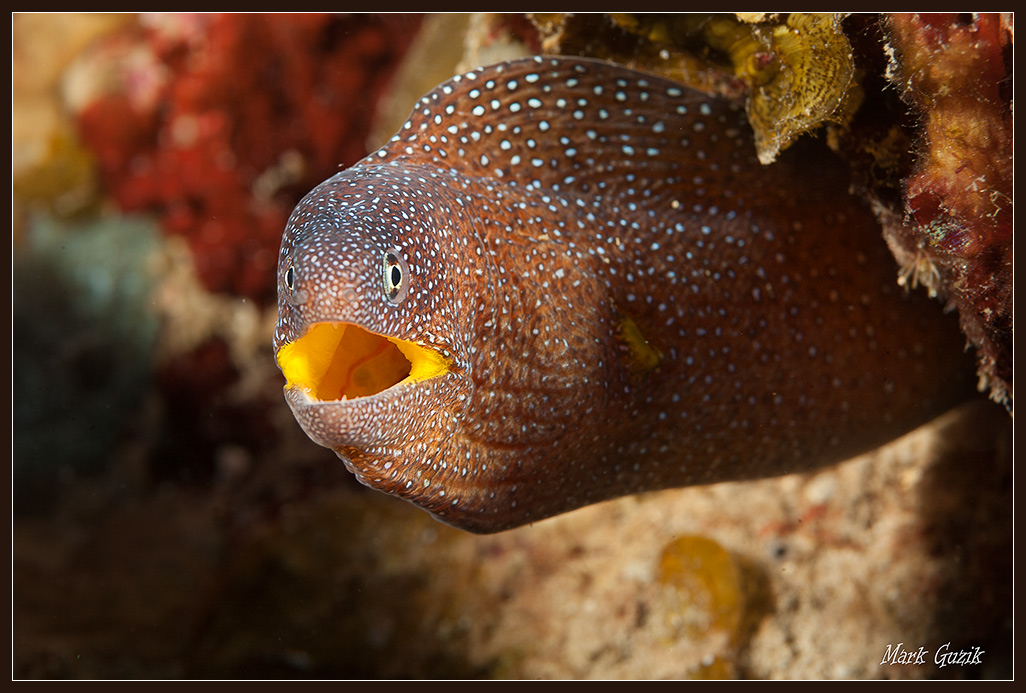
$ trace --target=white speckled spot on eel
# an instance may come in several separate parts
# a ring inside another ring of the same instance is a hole
[[[728,105],[664,80],[597,60],[534,57],[475,70],[441,85],[420,101],[409,121],[386,146],[312,190],[298,206],[285,229],[278,267],[279,320],[274,339],[276,359],[286,377],[285,398],[310,438],[335,451],[362,483],[417,504],[447,523],[475,532],[499,531],[617,496],[654,489],[783,474],[835,462],[880,445],[967,398],[965,342],[936,305],[897,287],[895,267],[872,216],[848,192],[843,169],[825,155],[792,152],[770,167],[759,166],[744,117]]]

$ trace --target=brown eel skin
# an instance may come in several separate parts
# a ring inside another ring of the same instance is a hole
[[[844,168],[816,147],[795,147],[770,167],[758,164],[748,124],[730,105],[657,77],[588,59],[536,57],[489,66],[454,78],[421,99],[409,121],[386,146],[312,190],[296,208],[285,230],[278,265],[279,318],[274,338],[275,357],[286,378],[285,397],[300,424],[314,441],[335,451],[362,483],[417,504],[445,522],[475,533],[504,530],[610,498],[656,489],[792,473],[839,461],[888,442],[966,399],[974,389],[963,337],[937,304],[897,286],[896,269],[873,215],[848,192]]]

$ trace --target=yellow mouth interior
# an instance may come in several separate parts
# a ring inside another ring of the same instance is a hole
[[[341,400],[374,395],[404,381],[414,382],[440,376],[449,370],[449,361],[435,351],[407,341],[381,336],[349,323],[318,323],[311,326],[303,337],[280,348],[277,355],[277,362],[287,381],[287,387],[300,386],[314,399],[324,401]]]

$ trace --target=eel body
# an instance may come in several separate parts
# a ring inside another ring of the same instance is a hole
[[[457,76],[421,99],[406,126],[383,148],[312,190],[296,208],[285,230],[278,265],[279,318],[274,337],[275,356],[286,378],[285,399],[312,440],[334,450],[363,484],[406,499],[453,525],[474,532],[500,531],[617,496],[655,489],[776,475],[836,462],[891,440],[965,399],[971,389],[961,335],[936,304],[897,286],[896,270],[873,216],[849,194],[843,169],[818,150],[788,152],[770,167],[758,164],[745,118],[730,105],[657,77],[598,61],[547,57],[508,62]]]

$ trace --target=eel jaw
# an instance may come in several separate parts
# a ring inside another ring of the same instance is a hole
[[[435,350],[407,341],[374,333],[351,323],[339,322],[313,323],[302,337],[278,348],[276,360],[286,379],[286,389],[301,388],[312,399],[318,401],[339,401],[375,395],[400,384],[411,384],[443,375],[450,370],[451,362]]]

